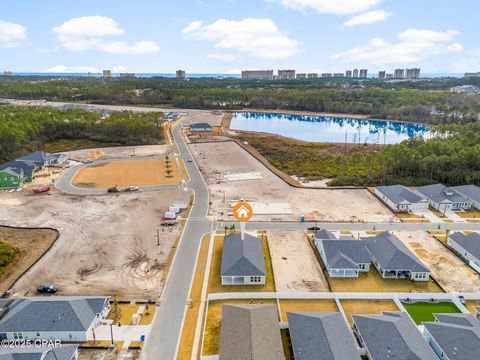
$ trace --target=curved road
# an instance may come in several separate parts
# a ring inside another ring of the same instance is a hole
[[[188,158],[194,159],[188,147],[183,140],[180,134],[180,125],[172,130],[179,153],[180,158],[184,160],[190,177],[189,187],[194,191],[194,201],[180,240],[160,302],[151,330],[142,352],[142,358],[148,360],[175,360],[183,324],[185,311],[195,267],[197,255],[203,235],[213,229],[214,223],[207,218],[209,203],[209,195],[208,188],[195,162],[187,162]]]

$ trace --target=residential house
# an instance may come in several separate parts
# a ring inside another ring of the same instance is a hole
[[[360,359],[360,354],[354,338],[342,314],[338,312],[315,312],[297,313],[287,312],[290,336],[295,360],[351,360]]]
[[[456,232],[449,235],[447,239],[447,244],[466,260],[469,262],[470,266],[480,273],[480,234],[474,232],[466,235],[461,232]]]
[[[380,274],[383,278],[408,279],[415,281],[428,281],[430,277],[430,272],[404,244],[395,236],[389,232],[385,232],[375,236],[361,238],[365,244],[369,255],[372,262]]]
[[[425,196],[428,200],[431,206],[437,210],[443,213],[448,211],[463,210],[467,210],[471,208],[473,204],[473,202],[453,189],[445,186],[441,184],[434,184],[432,185],[423,186],[415,188],[415,191],[421,196]]]
[[[456,186],[452,187],[456,192],[462,195],[468,199],[469,201],[473,202],[473,206],[478,209],[480,209],[480,187],[473,185],[463,185],[461,186]]]
[[[51,154],[46,152],[40,151],[35,152],[19,158],[16,160],[19,161],[24,162],[28,164],[34,165],[36,169],[40,169],[46,166],[50,166],[62,164],[68,162],[68,155],[60,153],[56,154]]]
[[[360,341],[365,347],[368,359],[373,360],[385,360],[389,359],[402,360],[438,360],[435,354],[406,312],[384,312],[380,315],[353,315],[354,330],[357,334]]]
[[[24,162],[18,161],[13,161],[2,165],[0,165],[0,188],[19,188],[32,181],[34,176],[34,171],[35,167],[32,165]]]
[[[71,342],[81,342],[86,341],[91,332],[108,314],[110,308],[108,297],[53,297],[27,297],[0,301],[0,340],[32,340],[37,339],[66,341]]]
[[[476,359],[480,357],[480,323],[472,314],[433,314],[435,318],[435,322],[423,322],[423,334],[425,338],[435,352],[439,359],[466,360]]]
[[[375,189],[375,193],[382,201],[386,203],[389,208],[396,212],[416,212],[428,210],[429,204],[428,200],[425,197],[415,193],[413,191],[402,185],[394,185],[390,186],[380,186]]]
[[[220,360],[285,360],[282,343],[277,309],[275,305],[259,304],[244,304],[228,305],[226,304],[222,306],[222,316],[220,332]]]
[[[221,273],[222,285],[264,285],[266,281],[266,271],[262,240],[248,234],[244,234],[244,238],[242,241],[241,234],[230,234],[224,237],[223,246],[221,268]]]
[[[64,344],[56,347],[52,346],[44,346],[38,347],[33,345],[29,347],[27,346],[23,347],[19,346],[10,348],[6,347],[0,347],[0,360],[74,360],[78,359],[78,345],[74,344]]]
[[[338,239],[331,233],[325,230],[317,232],[315,243],[324,264],[328,272],[330,277],[358,277],[360,272],[369,272],[371,260],[365,245],[362,240],[357,240],[352,237],[345,239]],[[321,237],[328,237],[322,240]],[[333,235],[333,240],[330,236]]]

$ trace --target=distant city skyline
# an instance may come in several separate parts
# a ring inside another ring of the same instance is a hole
[[[100,73],[106,68],[115,73],[124,72],[147,73],[172,73],[181,68],[188,73],[238,74],[247,69],[294,69],[300,73],[337,73],[356,68],[366,68],[371,75],[383,70],[391,73],[397,68],[422,68],[422,74],[437,73],[459,73],[480,71],[480,46],[475,38],[479,27],[475,17],[480,8],[480,4],[472,0],[464,0],[460,6],[447,0],[402,1],[384,0],[188,0],[166,1],[140,0],[134,3],[119,0],[85,1],[78,3],[65,3],[53,0],[36,1],[30,0],[18,1],[4,0],[0,17],[0,70],[19,72]]]

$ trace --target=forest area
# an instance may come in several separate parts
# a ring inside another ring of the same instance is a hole
[[[434,124],[465,123],[478,119],[480,111],[480,95],[472,96],[449,93],[449,87],[463,84],[480,85],[480,79],[444,79],[423,81],[390,82],[374,80],[320,79],[285,81],[244,81],[236,79],[193,78],[185,80],[158,77],[148,78],[107,78],[65,77],[59,78],[14,76],[0,79],[0,97],[20,99],[39,99],[100,104],[147,105],[153,106],[204,109],[234,110],[239,109],[271,109],[367,115],[372,118],[401,120]]]
[[[73,109],[61,110],[48,107],[29,107],[0,105],[0,162],[12,160],[31,151],[42,150],[44,146],[54,141],[67,140],[86,140],[98,143],[105,143],[111,145],[143,145],[163,143],[162,113],[156,112],[137,113],[127,111],[115,112],[108,116],[103,118],[100,113],[87,111],[82,109]]]

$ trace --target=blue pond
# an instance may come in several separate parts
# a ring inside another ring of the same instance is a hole
[[[430,134],[430,127],[423,125],[398,122],[324,116],[312,116],[270,113],[238,112],[233,115],[230,128],[236,130],[270,133],[300,140],[312,142],[356,143],[383,144],[395,144],[407,139],[417,137],[423,137],[428,138]]]

